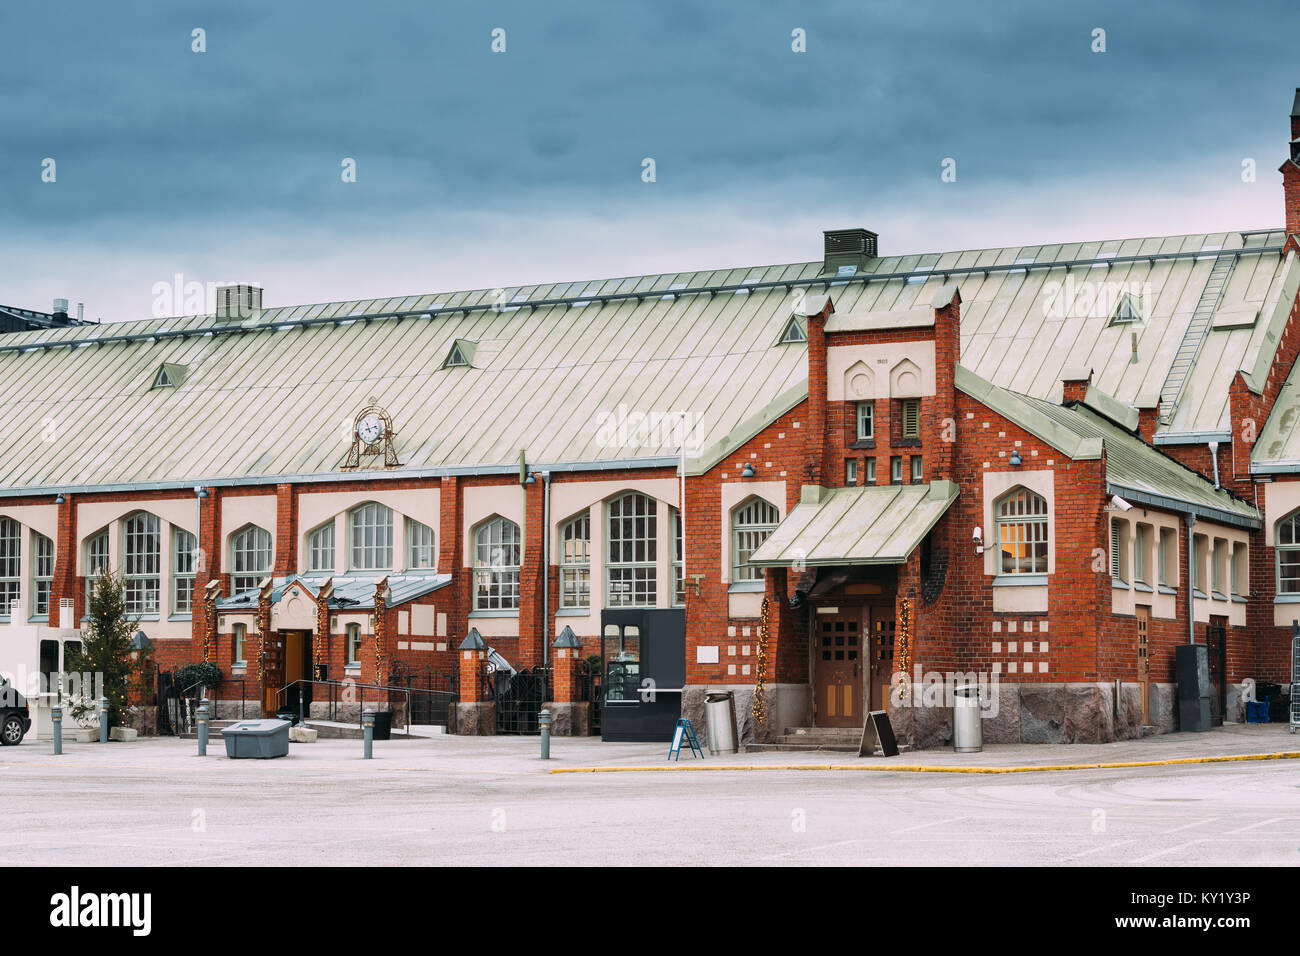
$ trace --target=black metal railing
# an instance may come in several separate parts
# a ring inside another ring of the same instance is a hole
[[[417,725],[437,725],[450,726],[454,702],[459,698],[456,675],[437,672],[431,667],[415,668],[398,661],[392,665],[389,675],[389,686],[402,688],[410,692],[410,723]]]
[[[215,684],[200,681],[183,688],[176,687],[176,671],[160,671],[157,678],[158,734],[178,735],[194,732],[196,726],[197,710],[200,700],[204,699],[203,691],[210,687],[214,693],[213,702],[220,699],[219,689],[224,685],[238,686],[240,719],[245,719],[246,703],[246,681],[242,678],[223,678]]]
[[[540,733],[539,716],[543,704],[552,697],[551,668],[539,666],[517,672],[507,678],[502,672],[484,674],[484,699],[495,702],[497,734],[505,735],[527,735]]]
[[[300,720],[318,719],[346,723],[355,722],[362,727],[362,713],[368,709],[392,712],[392,728],[404,728],[406,736],[410,737],[411,715],[418,715],[442,718],[430,722],[447,724],[458,696],[456,692],[409,686],[368,684],[347,680],[304,680],[293,681],[277,691],[277,713],[285,710],[284,698],[291,688],[299,687],[297,710]],[[304,701],[307,697],[311,700],[310,710]],[[302,693],[303,689],[310,690],[309,694]]]

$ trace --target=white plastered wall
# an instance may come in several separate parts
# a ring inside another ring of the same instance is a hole
[[[913,341],[911,342],[832,346],[827,349],[827,395],[829,401],[847,401],[918,397],[936,394],[934,341]],[[855,369],[852,375],[847,374],[851,368]]]
[[[57,505],[0,506],[0,517],[7,517],[21,525],[20,562],[20,599],[26,618],[32,617],[34,613],[35,534],[41,534],[55,542],[56,554],[59,543],[57,539],[58,513]],[[0,609],[0,613],[7,614],[9,609]]]
[[[393,571],[408,569],[409,556],[406,544],[406,518],[414,519],[432,528],[435,535],[435,561],[437,553],[440,515],[440,487],[375,491],[345,491],[301,494],[298,498],[298,568],[308,568],[307,540],[310,534],[332,519],[335,529],[335,573],[342,574],[348,572],[350,559],[349,536],[349,512],[359,505],[373,501],[393,510]],[[439,569],[449,573],[451,569]]]

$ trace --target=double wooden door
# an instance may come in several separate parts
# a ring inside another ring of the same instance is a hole
[[[814,617],[814,724],[823,727],[861,727],[867,709],[886,709],[892,675],[895,623],[893,605],[836,609],[831,613],[816,613]]]

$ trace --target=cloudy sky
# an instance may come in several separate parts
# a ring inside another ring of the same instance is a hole
[[[864,225],[878,232],[884,254],[1277,226],[1283,221],[1279,174],[1300,65],[1294,52],[1300,16],[1292,2],[1025,3],[703,0],[512,2],[345,0],[73,2],[0,6],[0,302],[47,310],[54,296],[87,303],[88,317],[147,318],[158,282],[251,280],[263,284],[268,305],[819,259],[822,229]],[[956,160],[956,182],[941,182],[942,162]],[[1246,158],[1257,164],[1257,182],[1241,181]],[[341,181],[345,159],[355,160],[356,182]],[[794,30],[804,30],[807,52],[792,51]],[[41,181],[45,159],[54,159],[55,182]],[[195,29],[203,29],[207,52],[193,52]],[[642,181],[646,158],[654,160],[655,181]],[[1093,52],[1096,29],[1104,30],[1105,52]],[[497,29],[504,31],[505,52],[492,50]]]

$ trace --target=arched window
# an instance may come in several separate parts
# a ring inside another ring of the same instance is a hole
[[[10,604],[20,600],[21,588],[21,541],[22,531],[20,523],[4,516],[0,521],[0,618],[8,618],[10,614]]]
[[[53,540],[39,533],[34,533],[35,561],[33,579],[34,587],[33,614],[40,616],[48,616],[54,568],[54,547]]]
[[[1275,538],[1278,582],[1277,589],[1278,594],[1300,594],[1300,511],[1296,511],[1277,523]]]
[[[1048,542],[1049,516],[1046,500],[1041,496],[1020,486],[996,501],[994,509],[999,552],[998,574],[1046,574],[1048,569]]]
[[[157,614],[159,607],[160,541],[160,523],[156,516],[147,512],[137,512],[126,519],[123,529],[123,558],[124,608],[127,614]]]
[[[497,517],[479,526],[474,534],[474,556],[475,610],[517,610],[519,606],[519,571],[521,560],[520,530],[518,524],[501,517]]]
[[[251,524],[236,535],[232,543],[232,594],[258,589],[263,579],[271,573],[271,537],[268,531]]]
[[[375,502],[369,502],[351,511],[351,567],[355,570],[386,570],[392,568],[393,534],[392,510]]]
[[[776,528],[780,520],[777,507],[762,498],[752,498],[733,511],[732,518],[732,540],[733,582],[763,579],[763,569],[751,566],[748,562],[750,557]]]
[[[608,558],[606,571],[608,606],[655,606],[657,590],[657,503],[653,498],[637,493],[627,493],[609,501],[607,523]]]
[[[176,526],[173,530],[173,570],[172,613],[179,614],[192,613],[195,576],[197,565],[197,539],[195,535]]]
[[[406,531],[408,558],[408,569],[433,569],[436,565],[435,538],[433,528],[413,519],[408,519]]]
[[[109,535],[106,528],[86,539],[85,588],[88,614],[94,590],[95,581],[99,574],[109,569]]]
[[[332,520],[309,533],[307,541],[307,563],[309,571],[319,571],[332,572],[335,568],[335,525]]]
[[[590,513],[589,510],[567,522],[561,530],[560,578],[561,608],[588,608],[590,604]]]

